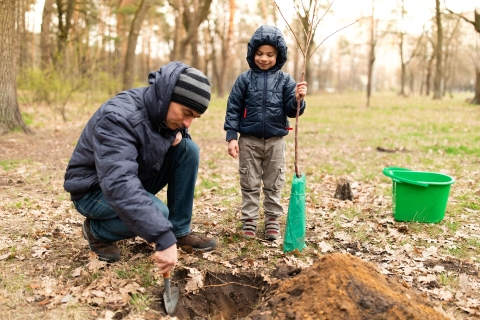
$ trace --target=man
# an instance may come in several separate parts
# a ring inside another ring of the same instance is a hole
[[[205,112],[210,100],[210,84],[203,73],[180,62],[172,62],[149,74],[149,86],[122,92],[102,105],[87,123],[74,150],[66,171],[64,187],[70,194],[76,209],[86,218],[82,230],[84,238],[88,241],[91,250],[97,254],[100,260],[112,262],[120,260],[120,252],[115,241],[139,236],[157,245],[153,258],[162,273],[168,272],[177,262],[177,246],[191,246],[194,250],[209,251],[216,247],[216,240],[191,233],[190,226],[193,207],[194,190],[199,164],[199,150],[187,131],[193,120]],[[154,195],[167,185],[167,205]]]

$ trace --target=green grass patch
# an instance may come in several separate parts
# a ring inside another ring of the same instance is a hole
[[[152,264],[142,261],[141,262],[131,263],[119,267],[114,270],[118,277],[122,279],[138,279],[140,285],[146,288],[152,286],[156,284],[156,280],[152,271]]]

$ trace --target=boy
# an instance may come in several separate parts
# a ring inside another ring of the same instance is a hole
[[[301,101],[300,116],[304,112],[306,105],[303,99],[307,91],[306,81],[296,84],[292,77],[281,70],[287,59],[287,48],[284,37],[279,29],[273,26],[262,25],[257,29],[248,44],[247,59],[250,69],[239,76],[234,85],[228,99],[224,128],[225,129],[229,155],[235,158],[239,157],[239,168],[242,197],[242,207],[241,216],[243,237],[250,239],[255,237],[257,224],[259,217],[259,208],[260,190],[263,182],[265,226],[265,239],[272,241],[280,238],[280,229],[278,218],[284,213],[280,202],[281,192],[285,183],[285,143],[284,136],[288,135],[289,123],[287,117],[295,118],[297,110],[297,101]],[[241,134],[237,142],[237,133]]]

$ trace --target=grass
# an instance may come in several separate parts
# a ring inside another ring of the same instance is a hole
[[[307,175],[307,247],[300,253],[285,254],[278,248],[265,247],[262,241],[246,241],[238,235],[241,197],[238,180],[238,161],[228,156],[223,127],[226,99],[214,97],[206,113],[193,123],[189,131],[202,152],[196,191],[193,225],[196,231],[213,233],[221,244],[212,256],[213,261],[197,256],[183,256],[179,262],[191,267],[232,272],[225,265],[235,265],[236,261],[254,260],[267,271],[273,271],[277,264],[292,256],[303,262],[319,257],[319,242],[326,242],[336,251],[344,252],[357,246],[378,253],[368,256],[374,261],[392,261],[385,246],[399,250],[409,247],[420,255],[433,245],[438,248],[438,258],[472,262],[480,256],[480,238],[468,226],[480,227],[479,178],[480,132],[479,107],[464,103],[466,95],[436,101],[425,97],[402,98],[390,93],[374,93],[370,108],[366,108],[364,94],[350,93],[307,96],[307,108],[299,123],[298,168]],[[19,271],[42,266],[40,274],[69,281],[84,289],[110,272],[123,281],[134,279],[146,291],[131,294],[129,305],[136,313],[147,312],[155,302],[153,292],[158,283],[150,257],[112,264],[98,271],[85,271],[78,279],[71,276],[72,269],[88,264],[86,245],[79,234],[82,218],[76,212],[62,188],[63,176],[68,156],[61,157],[61,164],[51,165],[46,158],[45,164],[34,158],[0,155],[0,175],[10,176],[12,181],[0,196],[0,209],[4,212],[0,236],[11,239],[0,253],[13,252],[28,258],[24,261],[9,259],[0,262],[1,287],[13,301],[5,308],[0,303],[0,311],[14,307],[21,310],[23,295],[32,295],[30,284],[35,283],[36,275]],[[391,179],[382,174],[383,167],[395,166],[424,171],[442,172],[457,178],[451,189],[445,219],[437,224],[391,222]],[[100,104],[92,103],[80,110],[70,110],[68,117],[73,120],[63,128],[56,122],[52,127],[60,126],[59,136],[74,130],[80,131],[88,117]],[[332,199],[336,180],[343,176],[358,185],[355,191],[360,196],[353,202],[343,202]],[[294,171],[294,136],[292,131],[286,138],[287,146],[286,186],[282,192],[282,204],[287,208]],[[30,259],[32,244],[42,235],[60,244],[46,261]],[[88,317],[93,307],[79,302],[61,306],[50,312],[72,319]],[[36,112],[24,112],[23,116],[35,127],[50,126],[48,114],[39,108]],[[456,288],[457,276],[447,272],[438,276],[439,286]],[[77,143],[78,135],[61,145],[71,149]],[[50,233],[56,226],[63,228],[58,239]],[[165,201],[167,192],[162,191],[157,196]],[[378,147],[392,151],[379,153]],[[130,249],[121,247],[126,257]],[[20,179],[26,184],[14,185]],[[15,230],[6,227],[19,224]],[[289,123],[293,128],[295,123],[293,118]],[[371,253],[363,251],[363,258]],[[259,221],[259,234],[263,227]],[[341,240],[345,234],[349,240]],[[70,256],[74,256],[74,268]]]

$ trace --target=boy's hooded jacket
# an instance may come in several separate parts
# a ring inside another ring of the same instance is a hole
[[[280,30],[273,26],[262,25],[257,29],[248,44],[247,59],[250,69],[239,76],[234,85],[228,99],[224,128],[227,132],[226,139],[237,139],[237,132],[244,134],[266,139],[273,137],[284,136],[288,134],[289,124],[287,117],[292,118],[296,116],[297,102],[295,98],[295,91],[296,83],[290,75],[281,70],[287,59],[287,46]],[[262,45],[271,45],[277,49],[277,57],[276,64],[268,70],[262,70],[255,64],[254,59],[257,49]],[[306,104],[302,100],[300,114],[304,112]]]
[[[148,81],[151,86],[123,91],[102,105],[87,123],[78,141],[66,170],[64,187],[71,195],[72,200],[77,200],[90,191],[100,189],[114,210],[130,230],[146,240],[157,244],[157,250],[163,250],[177,242],[171,230],[172,225],[153,204],[141,182],[154,177],[161,168],[168,150],[171,146],[177,132],[166,128],[165,121],[173,90],[179,76],[188,66],[180,62],[172,62],[149,74]],[[190,137],[185,129],[183,137]]]

